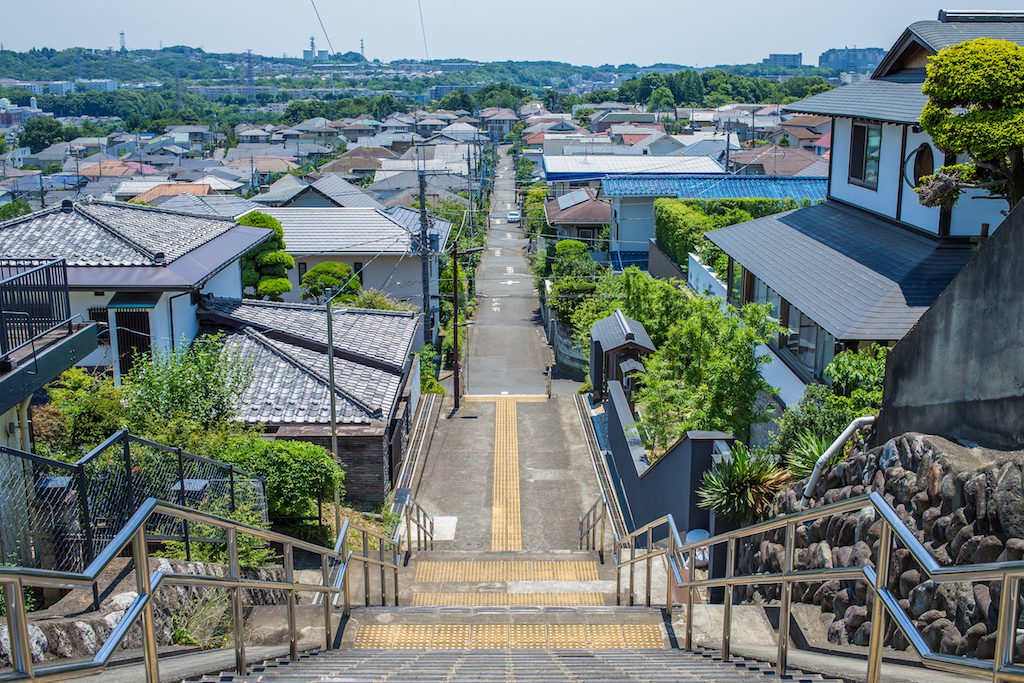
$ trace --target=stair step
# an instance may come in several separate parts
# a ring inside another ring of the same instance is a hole
[[[660,649],[666,647],[661,626],[657,624],[443,624],[426,624],[371,624],[359,625],[353,647],[357,650],[464,650],[468,649],[497,650],[535,649],[544,650],[631,649]]]
[[[453,593],[415,593],[412,597],[412,606],[600,606],[606,604],[605,595],[599,592],[555,593],[455,592]]]
[[[527,581],[599,581],[599,566],[596,560],[497,560],[431,561],[421,560],[416,563],[415,581],[419,583],[460,583]]]

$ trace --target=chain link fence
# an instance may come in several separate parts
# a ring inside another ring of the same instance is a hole
[[[150,497],[223,516],[243,515],[245,522],[267,522],[265,482],[242,469],[118,431],[76,463],[67,463],[0,446],[0,563],[79,572],[116,536],[144,500]],[[189,560],[193,542],[219,542],[223,540],[194,537],[187,521],[155,515],[146,528],[151,540],[182,542]]]

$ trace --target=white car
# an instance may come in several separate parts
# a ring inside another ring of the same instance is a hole
[[[520,212],[515,210],[510,210],[507,215],[507,223],[519,223],[521,218]]]

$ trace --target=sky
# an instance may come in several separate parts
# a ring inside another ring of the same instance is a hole
[[[24,50],[34,47],[117,47],[119,31],[124,30],[128,48],[153,48],[184,43],[213,52],[242,52],[250,48],[258,54],[300,56],[313,34],[320,49],[333,45],[335,51],[357,50],[363,38],[368,59],[464,57],[484,61],[515,60],[550,60],[590,65],[631,63],[646,65],[661,62],[698,66],[757,62],[771,52],[803,52],[805,63],[816,64],[819,53],[831,47],[890,47],[910,22],[936,18],[939,9],[1020,9],[1020,0],[954,0],[954,5],[926,0],[826,0],[798,8],[790,2],[785,8],[758,0],[718,0],[712,3],[677,0],[636,4],[615,0],[517,0],[508,3],[489,0],[422,0],[423,30],[416,0],[315,0],[327,33],[327,39],[309,0],[180,0],[170,3],[141,0],[50,0],[36,4],[3,0],[8,6],[0,31],[0,41],[5,49]]]

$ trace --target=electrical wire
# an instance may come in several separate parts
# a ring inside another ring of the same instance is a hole
[[[422,0],[417,0],[420,22],[425,54],[425,61],[430,61],[429,52],[423,12],[422,5]]]
[[[315,0],[310,0],[317,18],[323,31],[325,38],[327,41],[331,53],[334,53],[334,49],[328,34],[324,23],[321,17],[316,5]],[[315,54],[314,57],[315,60]]]

